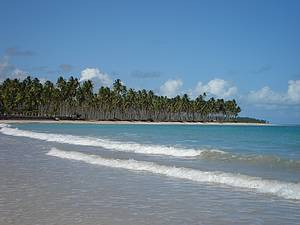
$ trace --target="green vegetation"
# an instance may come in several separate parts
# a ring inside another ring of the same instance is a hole
[[[264,123],[269,123],[268,121],[264,120],[257,119],[248,117],[237,117],[235,121],[241,123],[262,123],[266,124]]]
[[[22,81],[7,79],[0,85],[0,115],[7,117],[22,117],[74,119],[107,120],[128,120],[151,121],[234,121],[241,110],[235,100],[227,100],[210,98],[206,101],[206,94],[204,93],[193,100],[186,94],[172,98],[155,95],[153,91],[128,89],[119,79],[115,81],[112,88],[106,87],[101,87],[96,94],[93,90],[93,84],[90,80],[80,83],[77,78],[71,77],[66,81],[63,77],[59,77],[55,85],[50,80],[42,84],[37,78],[28,77]]]

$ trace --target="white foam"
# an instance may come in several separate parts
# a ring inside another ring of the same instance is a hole
[[[8,124],[0,123],[0,128],[7,127],[11,126]]]
[[[15,128],[3,126],[0,130],[3,134],[22,137],[27,137],[50,142],[55,142],[67,144],[71,144],[83,146],[89,146],[100,147],[111,150],[126,152],[138,153],[140,154],[165,155],[179,157],[194,157],[199,156],[203,153],[207,153],[208,151],[217,152],[221,152],[223,151],[213,149],[209,150],[205,149],[191,149],[160,145],[148,145],[131,142],[123,142],[97,138],[80,136],[68,135],[45,133],[22,130]]]
[[[225,185],[234,187],[243,188],[256,191],[257,192],[271,194],[288,199],[293,199],[300,200],[300,183],[290,183],[273,180],[268,180],[257,177],[253,177],[245,175],[220,172],[207,172],[193,169],[172,167],[156,164],[156,163],[132,160],[108,159],[95,155],[91,155],[70,151],[64,151],[54,148],[53,148],[46,154],[48,155],[66,159],[81,161],[86,163],[115,168],[120,168],[135,171],[143,171],[175,178],[185,179],[200,182]]]

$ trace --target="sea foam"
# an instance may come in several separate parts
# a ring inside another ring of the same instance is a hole
[[[71,135],[63,134],[56,134],[48,133],[36,132],[14,128],[6,125],[2,125],[0,131],[4,134],[14,136],[23,137],[27,137],[35,139],[42,140],[50,142],[56,142],[66,144],[72,144],[82,146],[86,146],[101,147],[110,150],[125,152],[129,152],[142,154],[157,155],[164,155],[178,157],[196,157],[208,152],[223,153],[223,151],[215,149],[199,149],[183,148],[171,146],[159,145],[149,145],[132,142],[124,142],[112,140],[101,138],[88,137]]]
[[[48,155],[66,159],[75,160],[91,164],[115,168],[119,168],[134,171],[143,171],[175,178],[184,179],[203,183],[224,185],[251,190],[262,193],[271,194],[288,199],[300,200],[300,183],[291,183],[274,180],[269,180],[258,177],[253,177],[245,175],[221,172],[217,171],[211,172],[203,171],[187,168],[171,167],[150,162],[131,160],[109,159],[101,157],[97,155],[92,155],[71,151],[65,151],[53,148],[46,154]]]
[[[295,170],[300,170],[300,160],[294,159],[287,159],[269,155],[249,155],[226,152],[218,149],[208,149],[202,148],[198,149],[188,148],[181,148],[176,146],[172,146],[148,144],[142,144],[133,142],[117,141],[108,139],[85,136],[79,136],[63,134],[59,134],[36,132],[14,128],[7,124],[0,124],[0,132],[7,135],[31,138],[51,142],[55,142],[65,144],[70,144],[82,146],[100,147],[107,150],[142,154],[153,155],[158,155],[178,157],[189,158],[195,158],[207,160],[214,160],[226,162],[239,162],[256,165],[262,165],[272,167],[287,168]]]

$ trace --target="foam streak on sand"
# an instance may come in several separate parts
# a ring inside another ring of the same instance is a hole
[[[72,144],[82,146],[86,146],[101,147],[106,149],[125,152],[129,152],[142,154],[159,155],[163,155],[179,157],[193,157],[198,156],[208,151],[215,152],[223,152],[219,150],[194,149],[180,148],[171,146],[157,145],[147,145],[131,142],[122,142],[110,140],[108,139],[78,136],[46,133],[28,131],[26,130],[21,130],[16,128],[12,128],[7,125],[0,125],[0,130],[3,134],[22,137],[27,137],[50,142],[56,142],[66,144]]]
[[[191,180],[192,181],[224,185],[252,190],[262,193],[271,194],[288,199],[300,200],[300,183],[294,183],[282,182],[274,180],[268,180],[257,177],[253,177],[245,175],[220,172],[207,172],[193,169],[172,167],[161,165],[155,163],[142,161],[113,159],[108,159],[95,155],[84,154],[79,152],[68,151],[64,151],[54,148],[53,148],[46,154],[48,155],[66,159],[75,160],[91,164],[115,168],[120,168],[135,171],[143,171],[175,178]]]

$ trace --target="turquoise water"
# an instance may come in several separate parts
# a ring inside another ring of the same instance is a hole
[[[199,148],[204,147],[221,149],[229,152],[236,153],[264,155],[271,155],[291,159],[300,159],[300,126],[218,126],[214,125],[210,126],[184,125],[103,125],[99,125],[53,124],[26,124],[14,126],[22,129],[53,133],[80,135],[95,137],[103,137],[115,140],[126,141],[130,141],[147,144],[170,145],[183,146],[189,148]]]
[[[45,208],[46,212],[41,212],[33,218],[26,217],[27,224],[35,223],[40,219],[48,223],[65,224],[76,223],[93,224],[97,221],[104,224],[300,224],[300,126],[259,126],[175,125],[105,125],[79,124],[15,124],[10,126],[0,125],[1,194],[0,213],[3,222],[14,224],[20,214],[11,215],[2,203],[19,209],[26,206],[26,202],[33,201],[41,208]],[[76,214],[71,218],[67,217],[55,219],[56,208],[45,203],[45,199],[52,204],[64,204],[62,211],[65,215]],[[21,199],[19,203],[11,202],[12,196],[17,196]],[[20,195],[24,190],[31,194],[32,198]],[[33,210],[41,211],[33,206]]]

